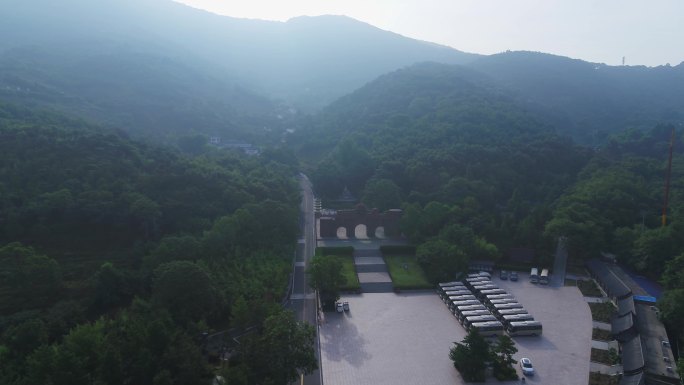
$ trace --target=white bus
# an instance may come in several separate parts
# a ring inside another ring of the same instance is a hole
[[[501,304],[514,303],[518,303],[517,299],[507,298],[505,299],[497,299],[489,301],[488,300],[488,304],[490,307],[494,307],[496,305]]]
[[[542,269],[542,271],[539,278],[539,283],[542,284],[548,284],[549,282],[549,273],[548,269]]]
[[[445,291],[452,289],[462,288],[466,288],[464,284],[460,282],[450,282],[446,283],[439,283],[436,291],[441,294]]]
[[[499,288],[497,285],[489,283],[485,284],[479,285],[473,285],[472,288],[473,291],[480,292],[484,290],[500,289]]]
[[[453,290],[468,289],[464,286],[466,285],[453,285],[449,286],[441,287],[437,290],[438,293],[442,293],[449,290]]]
[[[479,304],[463,305],[459,305],[455,307],[454,313],[457,317],[467,311],[484,310],[490,311],[485,307],[485,306],[480,303]]]
[[[511,336],[520,336],[525,335],[538,336],[542,335],[542,324],[538,321],[523,321],[519,322],[512,322],[508,325],[506,329],[507,333]]]
[[[511,294],[490,294],[492,295],[487,295],[483,298],[486,302],[490,302],[494,300],[503,299],[515,299],[515,297]]]
[[[463,284],[462,282],[458,281],[453,281],[451,282],[440,283],[438,284],[439,288],[442,288],[452,286],[462,286]]]
[[[463,323],[463,320],[467,317],[479,316],[484,315],[492,315],[491,311],[483,309],[479,309],[481,310],[472,310],[464,311],[458,314],[457,318],[460,323]]]
[[[513,303],[497,304],[492,306],[491,308],[494,312],[498,313],[503,310],[523,308],[522,304],[515,302],[517,303]]]
[[[460,295],[455,295],[447,297],[445,300],[447,304],[455,302],[463,301],[468,300],[475,300],[477,299],[474,295],[470,294],[458,294]]]
[[[536,268],[532,268],[530,274],[529,278],[531,283],[538,283],[539,281],[538,269]]]
[[[488,297],[489,295],[508,294],[504,289],[486,289],[488,290],[483,290],[478,293],[477,292],[478,297],[483,299]]]
[[[500,317],[500,319],[505,325],[509,325],[511,322],[532,321],[534,320],[533,316],[532,316],[528,313],[521,313],[517,314],[507,314]]]
[[[450,296],[467,295],[472,295],[472,292],[469,290],[464,288],[460,290],[450,290],[443,292],[445,293],[440,294],[440,297],[444,300]]]
[[[497,318],[490,314],[488,315],[484,315],[472,316],[464,317],[462,323],[466,330],[469,330],[472,324],[477,323],[490,322],[494,321],[498,322]]]
[[[510,309],[500,310],[493,313],[501,320],[503,320],[503,317],[508,315],[523,314],[527,314],[527,310],[523,308],[513,308],[515,309]]]
[[[485,337],[493,337],[503,335],[504,329],[503,324],[498,321],[490,321],[486,322],[476,323],[471,324],[470,328],[477,330],[479,334]]]
[[[482,305],[484,308],[484,304],[483,306],[480,301],[473,299],[469,300],[464,300],[451,302],[449,305],[449,309],[453,312],[458,306],[477,305]]]
[[[473,278],[468,278],[466,279],[464,284],[467,286],[472,287],[473,285],[491,283],[491,280],[490,280],[485,277],[475,277]]]

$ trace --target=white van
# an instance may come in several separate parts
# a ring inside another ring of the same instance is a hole
[[[539,283],[542,284],[548,284],[549,282],[549,273],[548,269],[543,269],[539,278]]]
[[[539,282],[539,279],[538,270],[536,267],[531,269],[530,275],[529,280],[530,278],[530,282],[535,284]]]

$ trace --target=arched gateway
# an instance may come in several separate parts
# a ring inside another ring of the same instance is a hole
[[[392,209],[382,213],[377,209],[369,210],[364,205],[360,204],[353,210],[341,210],[323,215],[318,213],[321,238],[337,238],[339,233],[345,233],[346,237],[353,238],[376,238],[378,234],[382,234],[388,238],[400,236],[400,227],[399,223],[402,215],[402,210],[398,209]]]

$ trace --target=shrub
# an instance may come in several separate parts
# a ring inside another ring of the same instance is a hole
[[[315,255],[326,255],[347,256],[352,256],[354,249],[352,246],[338,246],[334,247],[316,247]]]
[[[384,245],[380,246],[380,250],[383,255],[415,255],[416,251],[416,247],[412,245]]]

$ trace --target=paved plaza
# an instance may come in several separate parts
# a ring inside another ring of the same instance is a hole
[[[466,332],[434,292],[414,293],[379,293],[345,296],[341,299],[350,303],[350,313],[327,313],[325,323],[321,325],[321,360],[324,385],[402,384],[421,385],[464,384],[447,355],[454,341],[461,341]],[[556,287],[531,285],[526,274],[521,274],[519,282],[493,280],[516,297],[544,327],[544,337],[515,337],[516,345],[519,351],[515,358],[528,357],[532,359],[538,374],[527,379],[529,384],[586,385],[588,380],[592,322],[588,306],[576,287]],[[501,384],[491,376],[487,384]]]
[[[325,385],[354,385],[373,384],[377,385],[422,384],[458,384],[461,380],[448,357],[448,353],[453,341],[461,340],[466,333],[435,292],[406,294],[376,293],[342,297],[350,303],[350,312],[345,314],[327,313],[325,322],[320,329],[323,378]]]

